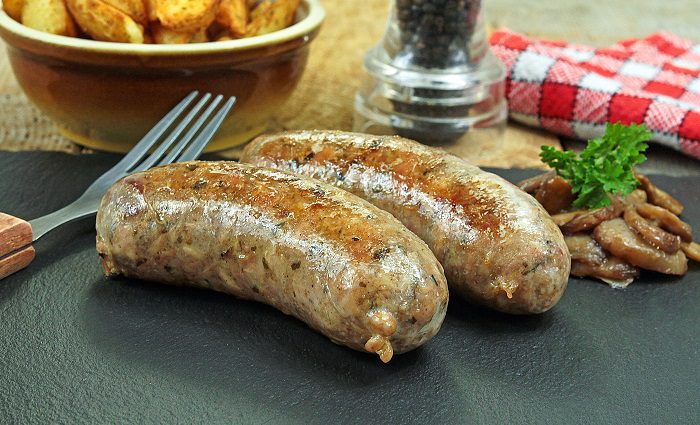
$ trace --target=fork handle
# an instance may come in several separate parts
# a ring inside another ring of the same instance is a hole
[[[34,248],[30,245],[32,241],[32,226],[26,221],[16,217],[2,213],[0,213],[0,280],[28,266],[34,258],[35,254]]]

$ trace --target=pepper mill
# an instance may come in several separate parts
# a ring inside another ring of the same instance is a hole
[[[364,62],[365,74],[355,98],[354,130],[374,134],[398,134],[430,145],[449,145],[485,129],[496,130],[495,134],[501,134],[507,117],[507,108],[504,93],[505,70],[503,65],[490,51],[483,28],[480,0],[392,0],[391,13],[384,36],[379,44],[367,52]]]

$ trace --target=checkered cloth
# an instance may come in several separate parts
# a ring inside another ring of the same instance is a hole
[[[624,41],[607,48],[595,49],[591,47],[561,42],[534,40],[507,30],[494,33],[490,40],[493,52],[505,63],[507,70],[507,95],[510,117],[519,122],[543,128],[562,135],[583,139],[598,137],[603,133],[606,122],[645,123],[654,134],[653,141],[666,145],[700,159],[700,46],[669,33],[656,33],[646,38]]]

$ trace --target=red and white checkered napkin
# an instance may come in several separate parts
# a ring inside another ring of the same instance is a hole
[[[490,39],[492,50],[505,64],[508,71],[507,90],[510,117],[525,124],[541,127],[556,133],[582,139],[589,139],[603,135],[605,122],[644,123],[654,133],[653,141],[678,149],[686,154],[700,159],[700,46],[669,33],[657,33],[643,39],[624,41],[607,48],[595,49],[591,47],[561,42],[534,40],[510,31],[497,31]]]

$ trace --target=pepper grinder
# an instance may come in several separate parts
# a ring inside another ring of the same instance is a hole
[[[355,98],[354,130],[373,134],[398,134],[430,145],[449,145],[485,129],[496,130],[496,134],[501,134],[507,115],[507,108],[504,93],[505,70],[503,65],[490,51],[483,27],[480,0],[392,0],[390,16],[384,36],[379,44],[367,52],[364,62],[365,74]]]

